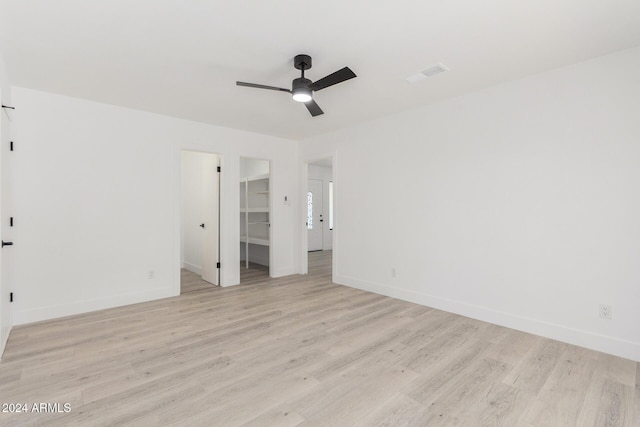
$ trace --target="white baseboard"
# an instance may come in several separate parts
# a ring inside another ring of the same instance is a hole
[[[275,278],[292,275],[297,273],[296,269],[292,266],[291,266],[289,267],[288,267],[277,269],[270,268],[270,276],[274,278]]]
[[[485,307],[408,290],[395,288],[382,284],[365,281],[351,277],[334,274],[335,283],[438,309],[471,318],[549,338],[640,362],[640,343],[628,341],[566,326],[495,310]]]
[[[164,288],[155,290],[135,293],[124,294],[101,299],[79,301],[67,304],[43,307],[13,312],[13,324],[18,325],[46,320],[78,314],[110,308],[118,307],[133,304],[169,297],[178,295],[170,288]]]
[[[10,326],[4,336],[0,337],[0,359],[2,358],[9,336],[11,332],[11,326]]]
[[[199,266],[183,261],[182,264],[182,268],[183,268],[194,273],[198,275],[202,275],[202,268]]]
[[[228,284],[222,284],[219,286],[224,287],[228,287],[237,286],[241,284],[240,282],[236,282],[238,283]]]

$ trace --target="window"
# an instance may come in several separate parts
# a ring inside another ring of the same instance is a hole
[[[309,230],[313,229],[313,196],[312,192],[308,192],[307,197],[308,210],[307,217],[307,227]]]
[[[333,231],[333,183],[331,180],[329,183],[329,229]]]

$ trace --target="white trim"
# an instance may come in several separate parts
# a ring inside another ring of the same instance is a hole
[[[308,274],[308,239],[306,221],[308,184],[308,170],[309,164],[322,159],[332,158],[332,179],[334,187],[334,230],[331,231],[332,235],[332,282],[336,282],[336,261],[339,250],[338,240],[339,232],[336,228],[336,220],[338,216],[337,209],[338,204],[335,199],[337,183],[337,170],[336,165],[338,157],[336,151],[308,157],[304,157],[300,159],[302,167],[300,167],[299,175],[300,183],[300,192],[299,209],[302,214],[300,215],[298,243],[299,241],[298,256],[298,274]]]
[[[9,326],[6,336],[2,337],[3,338],[0,342],[0,361],[2,357],[5,349],[6,349],[6,345],[8,341],[8,339],[11,333],[12,328],[12,324],[11,326]]]
[[[13,315],[14,325],[24,324],[84,313],[111,308],[155,300],[180,295],[174,292],[173,287],[169,287],[155,290],[133,293],[123,294],[111,297],[88,300],[78,301],[68,304],[50,306],[20,311],[14,310]]]
[[[202,275],[202,268],[193,264],[183,261],[182,264],[182,268],[183,268],[194,273],[198,275]]]
[[[184,142],[174,146],[174,200],[174,238],[173,257],[175,268],[173,275],[173,282],[171,288],[179,295],[181,291],[181,284],[180,269],[183,264],[181,251],[182,247],[181,225],[182,221],[182,151],[188,151],[215,154],[218,158],[218,164],[223,172],[225,168],[225,155],[214,148],[204,144]],[[225,206],[228,202],[232,206],[232,195],[227,192],[225,187],[226,181],[226,175],[222,172],[219,178],[219,186],[220,190],[219,197],[219,208],[220,216],[218,220],[220,224],[218,261],[223,265],[234,265],[232,253],[236,251],[229,251],[225,245],[227,234],[232,227],[227,227]],[[235,270],[228,270],[224,268],[222,273],[218,270],[218,286],[227,286],[239,284],[239,261]],[[232,220],[227,222],[231,224]]]
[[[275,278],[297,274],[296,269],[295,267],[291,266],[291,267],[279,269],[274,269],[270,268],[270,273],[272,278]]]
[[[493,310],[489,308],[409,290],[400,289],[377,283],[362,280],[347,276],[339,276],[334,273],[334,282],[339,284],[442,310],[452,313],[556,340],[629,359],[640,362],[640,343],[623,340],[561,325],[510,313]]]
[[[173,188],[173,197],[174,201],[173,208],[173,230],[172,267],[172,275],[171,290],[175,293],[180,294],[181,290],[181,270],[183,263],[182,257],[183,253],[182,228],[182,172],[182,148],[179,143],[173,146],[174,165]]]
[[[300,186],[299,209],[301,213],[299,216],[300,220],[299,225],[299,234],[298,238],[299,244],[299,263],[298,261],[299,269],[299,273],[304,275],[308,274],[308,240],[306,220],[306,213],[308,208],[307,204],[308,182],[308,167],[309,163],[306,161],[302,161],[302,166],[299,173],[300,179]]]

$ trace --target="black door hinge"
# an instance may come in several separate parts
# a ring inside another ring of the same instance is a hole
[[[13,292],[10,292],[9,299],[10,301],[8,302],[13,302]]]
[[[14,225],[14,218],[12,217],[10,217],[10,227],[13,227]]]
[[[217,166],[217,172],[221,172],[221,166]]]
[[[219,262],[217,262],[217,268],[220,269],[221,267],[221,263]]]
[[[14,142],[12,141],[10,141],[10,151],[14,151]]]

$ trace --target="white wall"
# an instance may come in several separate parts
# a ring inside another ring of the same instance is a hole
[[[274,198],[297,197],[297,144],[291,141],[223,128],[22,88],[14,88],[13,95],[17,113],[14,118],[14,138],[20,142],[20,150],[15,152],[14,177],[15,215],[18,220],[14,236],[21,244],[14,247],[14,322],[18,324],[179,294],[180,243],[180,153],[182,149],[220,153],[222,166],[221,187],[221,284],[225,286],[239,284],[239,158],[243,156],[258,157],[271,160]],[[274,204],[272,224],[274,257],[271,273],[274,277],[297,272],[296,258],[297,250],[296,205]],[[155,279],[148,279],[149,270],[155,271]]]
[[[329,183],[333,180],[332,173],[332,167],[309,164],[308,167],[308,179],[314,179],[321,180],[323,183],[323,250],[332,250],[332,230],[330,230],[329,213]]]
[[[203,223],[204,202],[203,197],[203,173],[204,161],[208,164],[218,164],[215,154],[197,152],[193,151],[182,151],[182,158],[182,233],[182,249],[181,253],[182,267],[200,275],[202,271],[203,241],[203,232],[199,224]]]
[[[334,155],[334,177],[337,184],[334,278],[340,283],[385,294],[634,359],[640,361],[640,166],[640,49],[633,49],[502,85],[304,141],[301,147],[301,161],[330,153]],[[599,319],[600,303],[613,306],[613,320]]]
[[[2,109],[0,114],[0,217],[2,234],[1,238],[5,241],[13,241],[7,222],[12,214],[10,204],[10,162],[8,147],[11,137],[11,118],[14,110]],[[12,247],[8,247],[0,252],[0,356],[2,356],[12,325],[11,310],[9,300],[9,295],[12,290],[10,266],[11,266]],[[11,91],[8,77],[6,73],[2,56],[0,54],[0,100],[3,105],[12,106]]]

